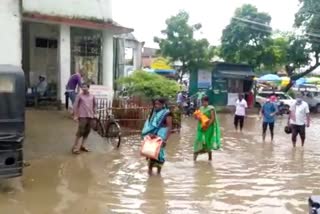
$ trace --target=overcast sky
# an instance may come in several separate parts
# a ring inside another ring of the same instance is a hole
[[[113,16],[114,20],[124,26],[135,29],[134,34],[138,40],[146,42],[146,47],[157,47],[153,42],[153,36],[160,36],[160,31],[165,28],[165,20],[169,17],[176,14],[181,10],[186,10],[191,16],[191,24],[200,22],[203,26],[201,36],[208,39],[213,44],[219,44],[219,42],[223,28],[229,23],[231,18],[234,13],[235,9],[243,4],[248,3],[255,5],[259,11],[268,12],[272,17],[272,22],[271,24],[274,30],[278,29],[283,31],[287,31],[291,29],[294,21],[294,15],[298,8],[298,0],[134,0],[113,0]]]

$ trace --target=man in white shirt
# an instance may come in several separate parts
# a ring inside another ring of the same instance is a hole
[[[293,147],[296,147],[296,143],[298,134],[300,135],[302,146],[303,148],[306,136],[306,127],[310,127],[310,113],[308,104],[301,99],[301,97],[298,97],[295,104],[290,107],[290,111],[289,118],[288,122],[291,127],[292,131],[292,139]]]
[[[242,131],[244,123],[244,119],[246,112],[246,108],[248,107],[247,103],[242,94],[239,94],[239,96],[236,102],[236,108],[234,120],[234,125],[236,130],[238,130],[238,126],[240,123],[240,131]]]

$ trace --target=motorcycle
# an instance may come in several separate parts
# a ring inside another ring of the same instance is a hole
[[[287,105],[284,104],[284,102],[279,102],[278,107],[278,113],[276,113],[280,116],[282,116],[286,114],[289,114],[289,110]]]
[[[183,114],[186,116],[192,116],[196,109],[195,103],[189,99],[185,102],[184,101],[183,108]]]

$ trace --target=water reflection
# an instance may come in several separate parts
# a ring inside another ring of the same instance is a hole
[[[144,201],[141,206],[141,211],[144,213],[167,213],[166,199],[165,194],[165,186],[163,178],[160,176],[152,176],[147,179],[146,186],[145,190],[142,197],[143,201]]]

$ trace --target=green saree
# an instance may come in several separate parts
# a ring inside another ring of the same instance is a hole
[[[214,107],[209,105],[210,106],[204,107],[205,106],[200,107],[200,111],[204,114],[209,118],[211,118],[211,111],[214,111],[215,119],[215,121],[209,126],[207,130],[204,131],[201,126],[201,124],[199,121],[198,124],[196,138],[195,142],[194,143],[194,153],[206,153],[211,151],[220,149],[221,145],[221,136],[220,125],[219,120],[215,111]]]

